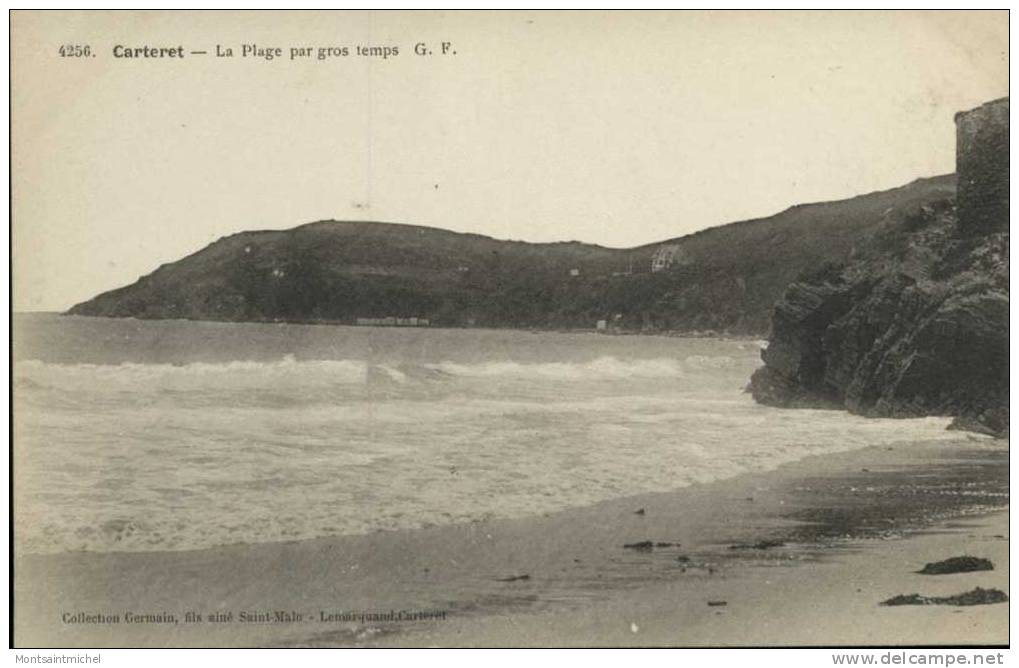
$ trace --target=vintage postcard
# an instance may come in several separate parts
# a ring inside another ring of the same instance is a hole
[[[151,647],[771,647],[1000,646],[1009,643],[1009,281],[1008,11],[23,11],[10,13],[13,325],[12,644],[19,649]]]

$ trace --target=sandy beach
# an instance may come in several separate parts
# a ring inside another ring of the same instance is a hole
[[[1008,515],[1000,512],[960,522],[933,525],[930,532],[900,540],[840,547],[839,553],[786,568],[779,564],[745,564],[717,578],[701,578],[623,593],[608,600],[560,614],[550,613],[467,620],[450,628],[430,630],[402,639],[402,643],[444,646],[591,646],[714,647],[781,646],[1000,645],[1008,643],[1007,604],[964,607],[942,606],[885,607],[875,603],[896,593],[921,593],[932,596],[950,596],[978,587],[1008,590]],[[995,564],[995,571],[931,577],[914,573],[924,564],[962,553],[983,555]]]
[[[900,594],[948,596],[980,587],[1008,590],[1008,442],[961,433],[956,441],[890,448],[871,448],[812,457],[771,470],[655,494],[628,497],[541,516],[301,541],[176,552],[80,553],[15,557],[15,644],[20,647],[97,646],[679,646],[1007,644],[1008,605],[880,607],[879,602]],[[916,574],[926,563],[963,555],[991,559],[995,570],[935,576]]]

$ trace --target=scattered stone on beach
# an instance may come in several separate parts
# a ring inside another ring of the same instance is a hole
[[[992,562],[986,559],[969,556],[963,556],[959,557],[954,557],[938,562],[927,563],[923,568],[916,573],[931,575],[936,575],[980,571],[989,571],[994,569]]]
[[[985,589],[978,587],[973,590],[952,596],[942,597],[923,596],[919,594],[899,595],[881,602],[880,605],[887,606],[918,605],[942,605],[965,606],[1001,603],[1009,600],[1005,593],[997,589]]]
[[[690,561],[690,557],[685,555],[680,555],[677,557],[677,561],[686,563]]]
[[[727,601],[721,600],[710,600],[707,602],[708,606],[714,607],[727,606]]]
[[[634,543],[624,544],[624,549],[631,549],[642,552],[649,552],[653,550],[654,546],[653,541],[647,540]]]
[[[634,514],[639,515],[644,515],[647,513],[646,512],[645,508],[640,508],[634,512]]]
[[[530,574],[522,574],[520,575],[516,575],[499,578],[496,578],[496,581],[502,582],[506,582],[525,581],[530,580]]]
[[[655,547],[663,548],[670,547],[679,547],[680,545],[679,543],[665,542],[656,542]]]
[[[774,540],[762,540],[755,543],[749,544],[744,543],[731,545],[728,549],[735,550],[765,550],[777,547],[782,547],[786,544],[782,541]]]

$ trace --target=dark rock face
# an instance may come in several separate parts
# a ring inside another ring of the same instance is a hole
[[[956,427],[1004,436],[1008,431],[1008,275],[1007,182],[1003,202],[986,203],[977,210],[955,207],[951,198],[929,204],[888,210],[876,236],[852,257],[846,267],[825,267],[791,285],[774,308],[769,346],[761,355],[766,365],[753,374],[750,388],[757,402],[784,407],[843,407],[860,414],[893,417],[936,415],[958,416]],[[986,225],[988,214],[1003,207],[1006,224]],[[986,195],[997,190],[983,187],[980,178],[991,178],[985,169],[971,186]]]
[[[757,402],[784,407],[843,407],[861,414],[892,417],[947,415],[963,417],[961,426],[1001,435],[1008,431],[1008,233],[958,241],[953,238],[954,216],[950,211],[930,215],[926,232],[910,236],[902,261],[881,256],[856,264],[833,277],[809,277],[791,286],[775,307],[770,345],[761,355],[766,365],[752,376],[751,390]],[[948,265],[954,265],[951,275],[939,275]]]
[[[960,219],[966,221],[965,232],[977,234],[1007,229],[1009,197],[1009,101],[1007,97],[984,104],[978,108],[956,114],[957,139],[958,204]]]

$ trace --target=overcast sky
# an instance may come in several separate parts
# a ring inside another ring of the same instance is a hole
[[[847,197],[954,170],[954,113],[1008,93],[1008,17],[1002,13],[483,13],[237,14],[15,13],[12,32],[15,309],[61,310],[101,292],[130,282],[227,234],[250,229],[284,228],[330,218],[412,223],[529,241],[581,240],[620,248],[646,243],[741,219],[766,216],[798,203]],[[398,46],[398,57],[289,61],[289,47],[298,46]],[[211,52],[178,60],[113,59],[113,45],[178,46]],[[283,58],[275,61],[238,57],[242,43],[282,47]],[[457,55],[415,57],[413,44],[424,41],[437,53],[441,41],[451,42]],[[90,44],[97,58],[60,58],[60,44]],[[234,60],[215,58],[216,43],[235,50]]]

